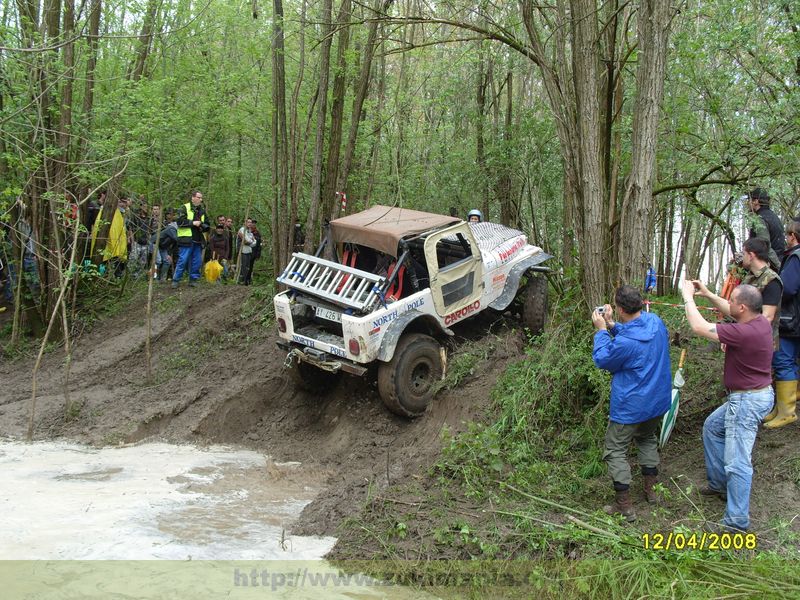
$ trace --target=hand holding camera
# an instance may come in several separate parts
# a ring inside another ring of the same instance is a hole
[[[607,304],[602,306],[596,306],[592,314],[592,321],[595,327],[599,330],[606,329],[610,327],[613,327],[614,323],[612,319],[612,310],[611,305]]]

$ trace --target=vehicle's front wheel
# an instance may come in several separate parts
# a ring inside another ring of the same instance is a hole
[[[442,346],[433,338],[425,334],[411,333],[402,336],[397,345],[393,358],[388,362],[379,364],[378,377],[378,387],[381,398],[389,410],[401,416],[414,417],[423,415],[434,396],[434,384],[442,378],[444,370],[444,358]]]
[[[341,373],[323,370],[305,362],[294,360],[289,371],[294,382],[297,386],[306,391],[317,394],[329,391],[334,387],[341,377]]]
[[[548,305],[548,283],[546,278],[542,275],[535,275],[529,272],[527,275],[527,282],[522,294],[522,309],[521,313],[523,327],[529,329],[532,335],[539,335],[544,329],[547,315]]]

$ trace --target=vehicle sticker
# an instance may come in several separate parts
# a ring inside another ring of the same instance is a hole
[[[411,302],[406,305],[406,310],[410,311],[421,307],[424,306],[424,298],[419,298]]]
[[[465,318],[480,308],[481,304],[479,299],[477,301],[450,314],[445,317],[445,325],[450,325]]]
[[[329,348],[330,353],[340,357],[346,358],[347,354],[344,350],[332,345]]]
[[[503,264],[512,258],[519,250],[525,246],[525,242],[524,238],[518,238],[509,249],[499,251],[499,257],[502,265]]]
[[[313,348],[317,346],[315,340],[296,334],[292,334],[292,340],[298,343],[309,346]]]
[[[398,310],[393,310],[393,311],[382,316],[374,320],[373,320],[372,324],[374,328],[378,328],[392,321],[397,318],[398,314]]]

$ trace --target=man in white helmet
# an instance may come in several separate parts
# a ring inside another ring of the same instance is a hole
[[[467,221],[470,223],[478,223],[483,222],[483,216],[481,211],[477,209],[471,209],[467,215]]]

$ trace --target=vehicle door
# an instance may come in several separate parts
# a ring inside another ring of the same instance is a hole
[[[429,235],[425,240],[424,251],[430,278],[430,287],[436,312],[446,319],[462,309],[472,307],[471,312],[481,306],[472,306],[481,299],[483,288],[483,271],[481,253],[472,232],[466,223],[460,223]],[[466,314],[460,314],[451,321],[461,320]]]

